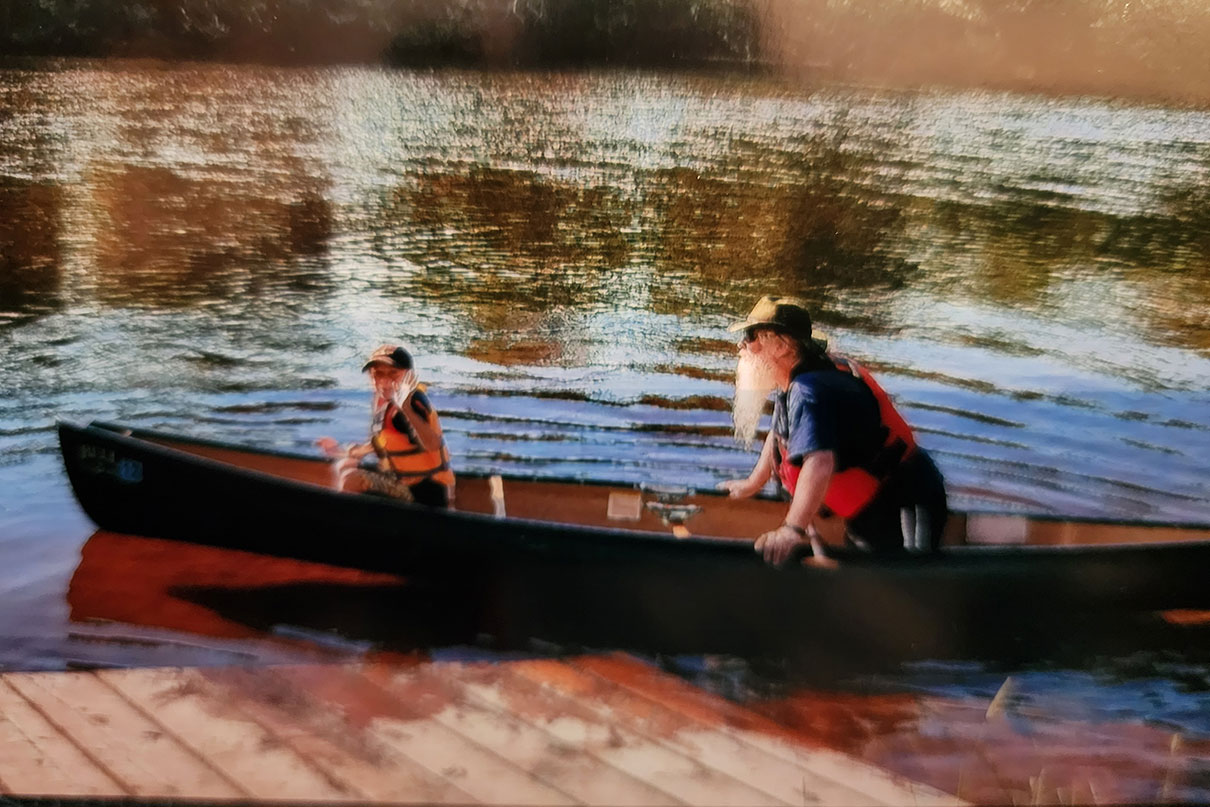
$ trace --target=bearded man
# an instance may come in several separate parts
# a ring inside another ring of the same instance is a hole
[[[739,347],[735,420],[737,438],[752,443],[769,392],[776,392],[773,421],[754,469],[747,478],[721,483],[734,499],[756,495],[774,473],[791,502],[784,524],[756,539],[756,548],[770,564],[781,565],[799,546],[809,541],[818,560],[822,549],[812,526],[816,518],[835,514],[845,519],[847,543],[874,552],[930,551],[938,546],[948,512],[943,477],[886,395],[867,371],[848,359],[828,355],[822,342],[813,339],[812,320],[802,301],[789,297],[762,297],[745,320],[730,327],[730,331],[744,331]]]

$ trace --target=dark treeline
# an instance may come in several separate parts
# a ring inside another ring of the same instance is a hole
[[[415,67],[554,68],[581,66],[760,68],[794,77],[905,87],[938,85],[1146,98],[1203,104],[1210,100],[1210,11],[1201,0],[945,0],[473,0],[123,0],[8,0],[0,3],[0,54],[14,56],[144,57],[282,64],[362,63]]]
[[[225,60],[277,64],[332,63],[383,63],[402,66],[544,67],[613,64],[627,66],[741,66],[755,64],[760,58],[760,24],[753,0],[242,0],[134,0],[116,4],[108,0],[29,0],[0,4],[0,48],[6,56],[116,57]]]

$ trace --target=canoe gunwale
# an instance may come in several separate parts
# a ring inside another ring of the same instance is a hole
[[[130,427],[106,421],[91,421],[85,425],[59,420],[55,426],[64,425],[80,430],[97,429],[155,445],[157,439],[291,460],[325,463],[326,459],[312,454],[273,448],[264,448],[172,433]],[[988,509],[971,509],[956,513],[963,516],[1017,518],[1033,522],[1145,527],[1195,531],[1210,531],[1210,522],[1186,521],[1131,521],[1087,516]],[[558,476],[540,476],[536,474],[506,474],[502,477],[507,481],[578,485],[589,487],[633,487],[636,492],[640,491],[639,483]],[[688,487],[689,495],[707,497],[725,500],[728,495],[715,489]],[[460,477],[486,479],[493,474],[471,471],[459,472]],[[753,498],[768,501],[779,501],[780,497],[761,492]],[[631,530],[621,527],[616,530],[646,535],[645,531]],[[692,540],[703,536],[692,536],[677,542]],[[1149,545],[1160,546],[1171,542],[1157,542]]]

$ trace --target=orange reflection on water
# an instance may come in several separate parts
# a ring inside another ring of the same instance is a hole
[[[182,589],[222,588],[226,589],[259,588],[304,583],[367,587],[401,585],[404,579],[394,576],[171,541],[98,531],[83,545],[80,562],[70,584],[67,597],[73,622],[101,620],[164,628],[206,636],[237,639],[262,637],[264,632],[175,593]]]

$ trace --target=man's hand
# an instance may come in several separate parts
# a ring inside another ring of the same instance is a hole
[[[804,536],[789,526],[784,524],[776,529],[765,533],[756,540],[754,547],[755,551],[760,552],[767,563],[776,566],[782,565],[789,557],[797,546],[806,542]]]
[[[723,481],[717,485],[717,489],[727,491],[730,498],[737,499],[748,498],[753,496],[763,488],[763,483],[755,483],[750,477],[745,479],[729,480]]]

